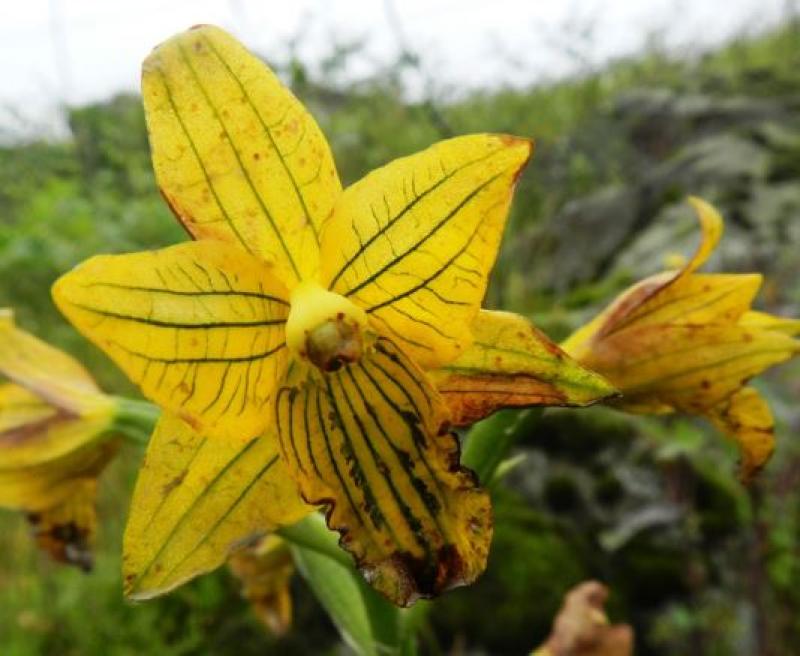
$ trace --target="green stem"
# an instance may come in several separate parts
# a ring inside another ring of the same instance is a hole
[[[428,616],[433,606],[431,601],[421,600],[416,602],[413,606],[400,610],[400,652],[402,656],[416,656],[419,652],[418,637],[429,627],[428,622]]]
[[[160,408],[148,402],[124,397],[114,397],[117,407],[112,430],[122,435],[130,442],[139,446],[146,446],[154,429],[161,412]]]
[[[333,559],[354,572],[358,576],[355,572],[352,558],[338,544],[337,534],[327,528],[323,518],[319,513],[314,513],[294,525],[283,527],[277,530],[277,534],[291,544],[320,553]]]
[[[519,410],[503,410],[474,425],[468,434],[462,455],[462,463],[474,471],[484,485],[490,484],[498,467],[509,455],[510,450],[525,432],[528,426],[540,416],[541,411],[537,409]]]

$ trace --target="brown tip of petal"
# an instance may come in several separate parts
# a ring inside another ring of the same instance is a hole
[[[175,198],[168,193],[163,187],[159,186],[158,190],[162,198],[169,208],[172,214],[187,233],[193,240],[194,238],[188,225],[195,220],[192,217],[186,214],[179,206]]]
[[[77,567],[87,573],[93,570],[94,560],[90,544],[91,534],[90,528],[80,526],[74,521],[50,524],[39,513],[31,513],[27,517],[32,528],[32,532],[39,548],[48,553],[52,558],[58,562]]]
[[[402,607],[410,606],[420,599],[432,599],[451,589],[472,584],[485,569],[493,527],[492,515],[488,497],[483,491],[478,491],[485,499],[485,504],[480,504],[472,516],[467,519],[467,524],[477,543],[483,542],[486,546],[478,558],[474,553],[467,557],[452,543],[445,544],[424,557],[418,557],[406,552],[395,552],[382,561],[367,564],[357,563],[358,568],[370,584],[391,602]],[[342,545],[346,546],[347,539],[343,536]]]
[[[449,432],[440,436],[442,440],[451,441],[447,462],[449,472],[461,478],[462,486],[458,491],[462,495],[458,500],[460,515],[457,522],[460,530],[466,532],[468,539],[459,545],[448,542],[424,557],[417,557],[407,552],[396,552],[384,560],[369,564],[358,563],[359,569],[374,588],[398,606],[407,607],[422,599],[432,599],[451,589],[472,584],[486,568],[493,530],[493,518],[490,497],[480,486],[474,471],[460,465],[460,451],[457,435]],[[469,553],[462,552],[465,547]],[[449,512],[456,512],[452,507]]]
[[[501,142],[507,146],[526,145],[532,153],[535,146],[534,140],[529,138],[506,134],[500,134],[498,136]]]
[[[513,136],[511,135],[502,135],[501,140],[505,145],[510,147],[521,146],[525,146],[528,152],[526,157],[520,164],[513,176],[512,185],[516,185],[516,184],[533,156],[535,151],[535,142],[531,139]]]
[[[367,568],[363,570],[366,579],[377,586],[384,575],[382,571],[384,563],[389,570],[392,582],[397,588],[391,596],[403,606],[408,606],[420,599],[432,598],[451,588],[468,583],[464,576],[465,564],[454,545],[445,545],[438,550],[434,559],[430,560],[416,557],[406,552],[393,554],[389,559],[373,568]]]
[[[409,607],[421,599],[432,599],[451,589],[471,584],[482,574],[486,567],[493,531],[493,517],[490,498],[487,492],[478,486],[478,479],[473,471],[460,465],[458,439],[454,433],[447,433],[439,437],[444,440],[452,440],[452,444],[442,448],[450,449],[447,460],[448,472],[461,478],[461,487],[451,492],[461,494],[456,500],[461,515],[458,519],[458,525],[467,535],[461,546],[448,542],[421,557],[405,551],[395,551],[381,560],[365,556],[359,544],[359,534],[348,525],[332,521],[337,505],[333,498],[312,499],[302,495],[308,505],[326,506],[325,516],[328,527],[340,534],[339,545],[354,557],[357,568],[371,586],[392,603],[401,607]],[[462,553],[462,548],[467,548],[470,553]],[[456,512],[452,506],[448,512]]]

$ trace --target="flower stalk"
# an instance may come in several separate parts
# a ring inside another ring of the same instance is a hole
[[[337,562],[352,571],[353,576],[358,576],[353,566],[352,558],[343,550],[339,547],[336,533],[327,529],[318,514],[312,514],[295,524],[278,529],[276,533],[282,538],[297,548],[309,550],[327,557]]]
[[[159,407],[146,401],[122,397],[113,397],[116,404],[116,413],[110,430],[119,434],[129,442],[138,446],[147,446],[161,412]]]
[[[512,410],[503,410],[474,425],[468,434],[462,455],[463,464],[473,470],[485,486],[491,485],[499,466],[507,459],[512,448],[527,431],[526,429],[536,422],[541,414],[540,410],[531,408],[522,411]]]

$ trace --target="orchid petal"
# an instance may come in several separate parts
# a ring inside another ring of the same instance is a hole
[[[200,26],[169,39],[154,50],[143,64],[142,87],[156,178],[163,195],[178,219],[195,238],[227,241],[274,264],[279,277],[289,285],[316,274],[319,262],[319,236],[322,227],[342,189],[328,144],[313,118],[264,63],[221,29],[210,26]]]

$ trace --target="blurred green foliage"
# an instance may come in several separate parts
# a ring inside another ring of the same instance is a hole
[[[566,589],[588,576],[612,585],[611,616],[634,624],[641,654],[790,654],[800,635],[800,447],[786,440],[764,478],[753,491],[744,491],[733,478],[734,453],[694,422],[636,420],[601,409],[583,413],[552,412],[524,435],[520,450],[527,458],[496,492],[496,536],[488,572],[475,587],[453,592],[437,603],[423,641],[424,652],[435,654],[462,646],[472,653],[523,654],[542,640]],[[605,301],[629,279],[618,273],[555,294],[519,273],[531,258],[530,241],[569,200],[628,181],[642,163],[632,138],[637,129],[615,119],[614,105],[623,93],[643,87],[711,97],[796,98],[800,90],[800,27],[793,23],[762,37],[740,40],[700,59],[677,59],[657,51],[558,83],[474,94],[450,103],[433,96],[409,104],[402,81],[409,58],[358,83],[340,82],[352,49],[337,47],[316,78],[297,60],[278,66],[321,123],[330,140],[345,184],[389,160],[451,135],[482,131],[505,132],[536,137],[537,156],[521,180],[488,304],[537,314],[556,338],[574,325],[574,311]],[[49,287],[56,277],[92,254],[157,248],[186,238],[157,194],[150,165],[142,109],[138,97],[120,96],[108,102],[69,110],[70,140],[6,145],[0,150],[0,305],[15,308],[21,326],[73,353],[87,364],[106,391],[135,393],[116,368],[67,325],[49,301]],[[296,582],[296,631],[276,644],[262,632],[224,571],[194,582],[166,598],[134,606],[121,601],[118,553],[129,493],[141,454],[129,448],[103,478],[98,566],[92,576],[58,569],[34,553],[22,519],[6,513],[0,519],[0,653],[4,655],[55,654],[175,654],[338,653],[336,633],[304,587]],[[800,394],[795,370],[766,385],[776,405],[784,439],[799,426],[793,406]],[[781,151],[780,178],[795,182],[800,178],[800,147],[789,145]],[[796,257],[775,253],[777,281],[797,269]],[[797,316],[800,293],[786,295]],[[686,138],[664,126],[664,134],[678,141]]]

